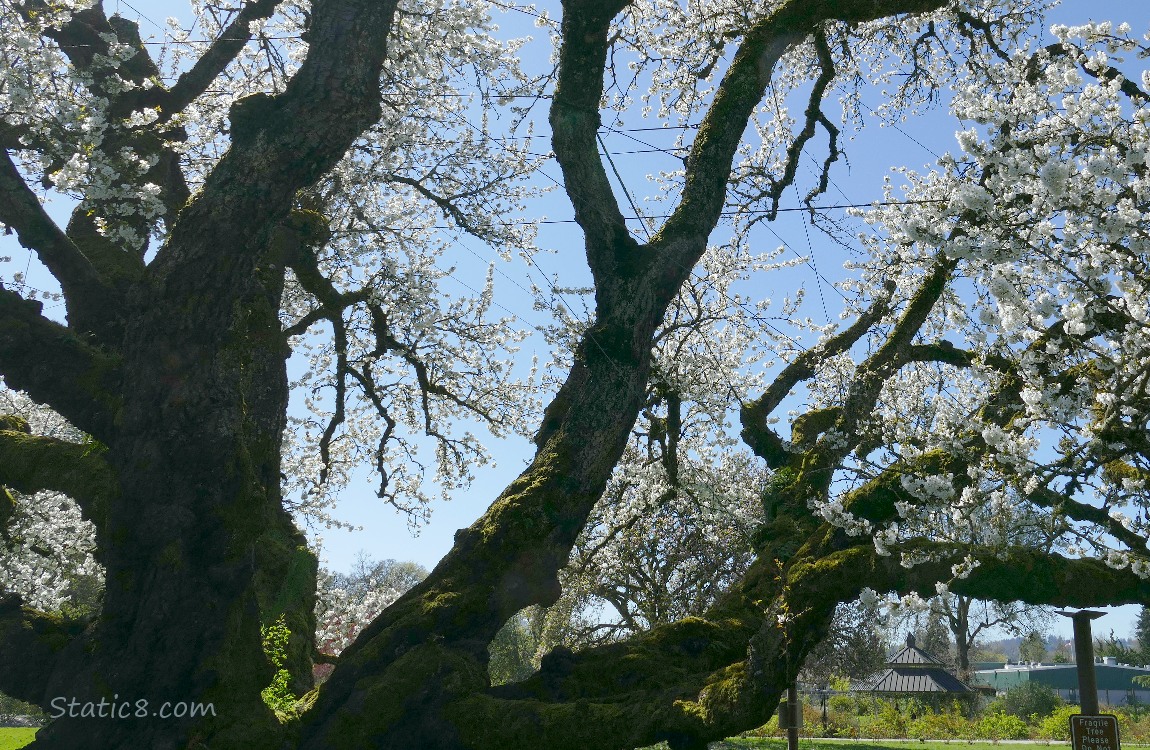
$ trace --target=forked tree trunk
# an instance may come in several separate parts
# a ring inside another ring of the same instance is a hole
[[[876,554],[869,540],[848,537],[813,514],[807,500],[825,496],[844,452],[811,434],[811,450],[786,448],[765,419],[791,387],[814,371],[802,354],[765,397],[744,436],[775,473],[754,566],[707,615],[661,626],[627,641],[575,654],[556,648],[535,676],[515,686],[489,687],[486,648],[504,622],[524,607],[557,600],[559,571],[625,446],[647,389],[653,336],[676,292],[696,265],[722,212],[733,157],[781,55],[832,21],[855,24],[894,14],[936,11],[945,0],[784,1],[748,28],[692,144],[680,203],[658,234],[643,246],[630,236],[598,153],[597,132],[612,22],[627,0],[565,1],[558,83],[550,115],[554,142],[595,281],[595,319],[580,343],[569,376],[545,414],[533,462],[468,530],[431,574],[366,627],[297,721],[281,724],[259,697],[273,671],[261,648],[261,628],[282,617],[295,636],[289,662],[299,690],[307,687],[316,565],[280,498],[280,450],[287,404],[286,346],[278,315],[285,266],[307,241],[289,222],[297,191],[314,185],[379,116],[379,81],[395,0],[316,0],[311,20],[308,57],[282,95],[245,98],[231,112],[232,147],[195,198],[183,206],[157,259],[117,286],[118,314],[100,321],[100,295],[110,283],[78,256],[58,266],[77,317],[97,323],[70,330],[44,320],[27,303],[0,289],[0,360],[6,377],[104,441],[113,488],[97,517],[108,586],[101,616],[84,635],[0,601],[1,650],[0,688],[22,684],[35,701],[112,702],[117,717],[64,717],[43,730],[33,747],[52,750],[164,748],[346,750],[477,750],[627,748],[663,740],[685,749],[764,723],[828,624],[836,603],[853,599],[865,584],[881,590],[931,591],[959,559],[946,550],[912,571]],[[1105,603],[1144,594],[1146,584],[1122,572],[1013,551],[1003,559],[991,554],[957,589],[1005,599],[1019,594],[1017,570],[1041,576],[1025,595],[1056,603]],[[879,523],[894,519],[898,482],[882,477],[848,496],[849,510]],[[890,361],[880,363],[847,390],[860,409],[825,410],[823,431],[869,414]],[[43,366],[19,366],[38,340],[71,388],[57,388]],[[214,709],[208,717],[136,717],[191,703]],[[0,424],[0,451],[20,442]]]

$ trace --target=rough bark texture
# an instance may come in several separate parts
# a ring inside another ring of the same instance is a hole
[[[666,740],[677,750],[763,724],[828,625],[836,604],[854,598],[861,588],[928,591],[949,573],[950,559],[908,570],[813,516],[806,498],[828,491],[833,470],[853,446],[828,446],[819,437],[832,427],[847,431],[872,411],[882,379],[908,362],[943,355],[910,343],[954,266],[939,263],[883,346],[863,365],[850,401],[797,424],[790,448],[765,420],[793,386],[812,375],[814,359],[848,350],[885,310],[881,302],[835,340],[795,362],[743,415],[745,440],[775,472],[753,568],[706,616],[668,624],[626,641],[574,654],[558,648],[526,682],[491,689],[486,675],[487,645],[508,618],[527,605],[552,603],[560,594],[556,576],[626,444],[650,376],[652,337],[720,217],[733,156],[781,54],[832,20],[856,22],[941,8],[945,0],[784,1],[747,31],[697,133],[678,208],[648,244],[631,238],[597,152],[598,113],[613,18],[627,5],[623,0],[565,1],[558,82],[550,115],[555,147],[595,281],[595,318],[536,436],[537,455],[429,576],[382,614],[343,655],[300,719],[283,725],[259,699],[272,671],[260,648],[260,628],[282,615],[296,637],[289,662],[299,690],[307,687],[316,565],[280,499],[280,446],[287,402],[286,339],[277,317],[289,242],[308,243],[288,230],[296,192],[314,184],[378,116],[380,72],[395,0],[319,0],[312,8],[309,57],[282,95],[244,98],[231,112],[233,146],[189,203],[166,134],[156,135],[153,151],[163,169],[172,228],[163,249],[145,266],[141,247],[115,255],[79,213],[62,233],[39,208],[10,159],[0,163],[0,215],[61,279],[68,299],[69,328],[44,320],[37,305],[0,289],[0,368],[9,384],[54,407],[104,447],[89,453],[0,424],[0,482],[17,489],[57,488],[73,494],[99,526],[107,588],[102,613],[92,624],[64,623],[30,611],[12,596],[0,599],[0,689],[46,705],[55,697],[213,703],[216,715],[206,718],[60,719],[40,733],[35,748],[396,748],[629,748]],[[1002,558],[991,555],[958,588],[972,595],[1085,606],[1133,601],[1150,595],[1145,582],[1105,566],[1013,550]],[[193,100],[235,53],[250,20],[273,12],[274,1],[248,3],[232,30],[170,90],[130,94],[118,107],[160,103],[166,119]],[[95,7],[55,33],[82,68],[110,35],[140,46],[134,27]],[[854,492],[847,500],[861,516],[890,518],[900,489],[894,471]],[[151,75],[143,51],[136,75]]]
[[[96,495],[107,581],[103,610],[97,622],[66,649],[31,615],[5,610],[6,632],[30,634],[5,640],[4,658],[17,658],[20,645],[40,680],[28,680],[23,693],[46,705],[57,695],[84,701],[146,699],[154,712],[164,701],[212,703],[214,718],[60,719],[39,733],[40,747],[275,747],[285,731],[259,696],[272,674],[261,648],[261,627],[281,616],[298,635],[314,632],[315,561],[281,503],[279,450],[287,405],[286,344],[278,318],[284,268],[269,252],[269,237],[288,215],[297,191],[314,183],[379,115],[379,76],[395,4],[330,0],[315,4],[311,32],[320,52],[311,56],[281,96],[243,99],[232,114],[233,145],[200,193],[180,211],[166,243],[150,266],[120,275],[83,260],[96,255],[98,240],[75,218],[66,233],[41,231],[48,220],[25,201],[17,228],[24,243],[55,258],[68,297],[71,328],[88,334],[90,342],[39,317],[37,307],[4,292],[0,355],[7,381],[51,405],[106,446],[97,482],[75,496]],[[6,464],[5,483],[70,490],[70,474],[44,478],[43,459],[75,449],[3,433],[0,443],[17,460]],[[98,43],[111,30],[130,40],[134,31],[96,7],[56,32],[61,39]],[[301,689],[310,678],[310,640],[296,637],[289,662]],[[96,312],[111,304],[119,318],[99,320]]]

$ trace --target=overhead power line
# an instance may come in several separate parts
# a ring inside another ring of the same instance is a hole
[[[949,199],[919,199],[902,201],[878,201],[867,203],[839,204],[809,207],[786,207],[777,209],[777,213],[798,212],[859,208],[940,203],[948,203]],[[514,226],[568,224],[577,223],[575,219],[540,219],[527,221],[493,222],[497,226]],[[722,211],[719,216],[726,218],[750,215],[769,215],[771,211],[765,210],[735,211]],[[623,216],[625,221],[642,221],[646,219],[670,218],[671,214],[648,214],[644,216]],[[355,234],[371,234],[371,230],[353,231],[347,230],[336,234],[350,235]],[[435,225],[427,228],[438,230],[454,230],[460,227],[441,225]]]

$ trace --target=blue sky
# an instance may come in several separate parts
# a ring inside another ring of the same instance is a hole
[[[413,536],[405,517],[379,502],[367,478],[348,489],[335,515],[347,522],[363,527],[363,531],[321,530],[328,566],[346,570],[361,550],[378,559],[414,560],[430,568],[450,549],[455,530],[470,524],[514,477],[531,456],[531,446],[523,439],[491,441],[497,465],[479,468],[472,486],[435,507],[431,521]],[[846,144],[849,163],[836,165],[834,183],[824,203],[864,203],[879,197],[882,178],[892,166],[921,167],[932,164],[939,154],[953,147],[953,134],[960,126],[942,111],[935,111],[894,128],[868,127],[855,142]],[[801,283],[809,291],[805,313],[816,319],[837,319],[841,301],[825,280],[841,276],[842,252],[829,248],[825,236],[807,225],[801,213],[786,214],[764,233],[765,250],[784,244],[795,254],[811,255],[812,263],[765,280],[756,292],[779,300]],[[556,253],[537,256],[535,270],[517,260],[500,266],[496,281],[499,304],[514,312],[530,309],[531,301],[523,288],[541,281],[541,273],[558,275],[563,286],[578,286],[587,281],[578,229],[571,223],[553,223],[540,226],[539,245]],[[633,196],[651,193],[642,176],[674,165],[674,160],[657,150],[672,145],[673,131],[605,133],[605,143]],[[1047,23],[1079,23],[1090,20],[1129,21],[1136,31],[1150,30],[1150,4],[1142,0],[1106,2],[1071,0],[1050,15]],[[189,18],[188,4],[163,0],[106,0],[105,7],[130,18],[138,15],[143,35],[160,35],[164,17]],[[507,36],[535,35],[539,41],[526,48],[525,66],[539,68],[546,65],[548,53],[542,33],[527,16],[512,11],[498,20]],[[460,283],[496,256],[476,239],[460,239],[458,258]],[[531,204],[527,214],[561,222],[572,215],[561,191],[555,191]],[[1114,629],[1118,636],[1130,633],[1136,608],[1126,607],[1095,623],[1096,634]],[[544,103],[539,109],[535,151],[548,151]],[[554,161],[549,161],[537,178],[541,185],[558,185],[559,171]],[[28,253],[5,239],[0,247],[18,263]],[[1055,631],[1069,636],[1069,624],[1058,623]],[[821,159],[821,145],[815,145],[813,153]],[[523,353],[529,358],[532,345],[529,341]],[[797,205],[796,195],[783,205]],[[547,353],[539,349],[540,360],[546,361]]]

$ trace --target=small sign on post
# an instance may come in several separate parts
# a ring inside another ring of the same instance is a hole
[[[1080,715],[1070,715],[1070,726],[1072,750],[1120,750],[1119,734],[1117,717],[1109,714],[1099,715]]]
[[[801,703],[792,703],[788,701],[784,701],[779,705],[778,714],[779,729],[792,729],[801,730],[803,727],[803,713],[801,707]]]

